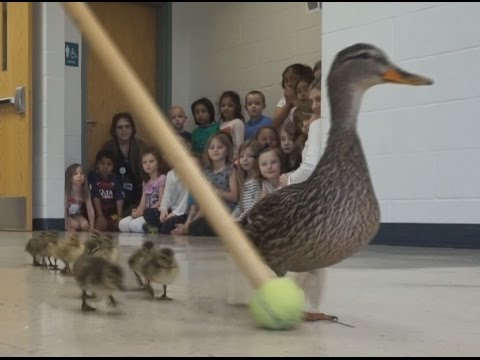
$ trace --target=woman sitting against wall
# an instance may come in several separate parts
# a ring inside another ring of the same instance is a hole
[[[116,156],[114,172],[119,175],[122,182],[122,187],[124,194],[123,216],[127,216],[131,214],[132,209],[136,207],[139,203],[142,195],[141,160],[141,155],[146,146],[142,140],[135,138],[136,130],[136,126],[133,118],[131,114],[126,112],[118,113],[113,116],[110,131],[111,139],[104,144],[102,148],[112,151]]]

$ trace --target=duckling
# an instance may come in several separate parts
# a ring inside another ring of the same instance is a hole
[[[146,280],[146,284],[145,288],[153,300],[155,297],[154,290],[150,284],[152,282],[159,283],[163,285],[164,294],[158,299],[163,300],[173,300],[167,296],[167,285],[170,285],[177,277],[179,269],[173,250],[169,248],[161,248],[161,249],[151,252],[149,256],[146,258],[141,270],[141,273]]]
[[[145,241],[141,248],[136,251],[129,257],[128,262],[130,268],[135,275],[138,283],[140,287],[144,288],[145,286],[140,275],[142,270],[142,267],[147,257],[151,252],[154,246],[153,241]]]
[[[32,237],[27,243],[25,247],[25,251],[31,255],[33,259],[33,261],[32,265],[36,267],[41,265],[39,261],[38,260],[38,255],[39,257],[41,251],[44,246],[44,243],[43,238],[37,235],[37,236]]]
[[[99,235],[88,241],[95,241],[98,243],[98,247],[93,256],[102,257],[109,261],[113,263],[118,263],[119,259],[119,252],[113,240],[112,236],[108,235]]]
[[[88,244],[85,252],[75,264],[73,274],[76,281],[82,292],[82,304],[81,309],[83,312],[92,311],[96,311],[96,309],[88,305],[86,300],[92,297],[87,294],[88,290],[97,296],[105,296],[109,298],[109,305],[115,307],[118,303],[113,296],[113,292],[126,290],[123,284],[124,275],[122,268],[118,264],[113,264],[107,260],[101,257],[97,257],[93,256],[95,251],[94,243]]]
[[[85,246],[83,254],[77,259],[74,264],[72,269],[74,278],[83,270],[86,263],[86,259],[89,257],[94,256],[95,252],[99,249],[100,243],[96,240],[92,240],[90,239],[85,242]],[[93,292],[92,295],[82,294],[82,297],[85,297],[87,299],[93,299],[97,297]]]
[[[58,238],[58,233],[51,231],[42,231],[30,239],[26,245],[25,250],[27,252],[32,256],[33,260],[33,266],[41,266],[43,267],[47,265],[45,259],[46,255],[45,250],[48,243],[54,241]],[[50,259],[47,257],[51,265]]]
[[[377,233],[380,223],[380,213],[379,206],[370,177],[369,171],[357,130],[357,118],[364,93],[372,86],[384,83],[394,83],[414,85],[430,85],[434,83],[429,79],[403,71],[394,65],[383,51],[371,44],[356,44],[342,50],[336,55],[327,80],[331,114],[331,127],[325,152],[311,175],[305,182],[288,186],[270,194],[258,202],[244,218],[241,225],[265,261],[278,276],[284,276],[288,271],[297,272],[307,272],[331,266],[351,256],[372,240]]]
[[[40,233],[40,236],[44,239],[43,243],[43,247],[41,250],[40,254],[42,257],[42,268],[46,268],[50,267],[54,270],[58,270],[57,263],[57,259],[54,259],[55,264],[52,264],[50,257],[47,253],[47,247],[49,243],[58,243],[59,235],[60,234],[56,231],[48,230],[50,231],[44,231]],[[47,266],[47,263],[45,259],[47,259],[49,264]]]
[[[71,274],[70,264],[75,262],[84,252],[84,244],[81,242],[76,234],[71,234],[70,236],[62,241],[60,241],[56,244],[54,243],[49,243],[47,246],[47,254],[63,261],[66,266],[61,272],[63,274]]]

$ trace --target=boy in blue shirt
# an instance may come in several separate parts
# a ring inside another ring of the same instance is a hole
[[[245,140],[254,139],[258,131],[262,128],[266,126],[272,126],[273,124],[272,118],[263,115],[263,112],[266,106],[265,96],[262,92],[255,90],[248,93],[245,98],[245,107],[250,118],[250,119],[245,125]]]

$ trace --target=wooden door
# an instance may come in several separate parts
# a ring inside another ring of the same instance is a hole
[[[90,2],[90,6],[127,60],[131,64],[154,97],[155,95],[155,59],[156,37],[156,9],[150,6],[131,3],[96,3]],[[91,166],[94,162],[96,154],[101,147],[110,137],[110,128],[113,115],[118,112],[131,112],[137,125],[137,136],[148,143],[149,139],[126,100],[107,73],[98,58],[94,54],[90,53],[87,60],[88,117],[89,129],[87,136],[88,148],[88,165]]]
[[[32,226],[32,67],[32,3],[22,2],[0,2],[0,100],[0,144],[0,230],[31,230]],[[24,100],[20,95],[19,87],[23,87]],[[15,95],[17,91],[18,95],[15,103]],[[24,113],[20,109],[24,107]],[[13,102],[9,100],[13,97]]]

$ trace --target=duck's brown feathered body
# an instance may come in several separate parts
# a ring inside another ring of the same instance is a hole
[[[379,228],[380,218],[379,206],[373,188],[359,138],[355,130],[348,133],[336,134],[333,128],[325,153],[310,178],[303,183],[291,185],[275,192],[266,197],[255,206],[243,222],[247,234],[270,267],[278,274],[282,275],[288,271],[301,272],[330,266],[350,256],[373,239]],[[337,135],[342,136],[342,141],[338,141]]]
[[[302,272],[326,267],[337,263],[353,254],[373,239],[379,228],[380,220],[380,213],[360,139],[357,132],[357,119],[363,95],[372,86],[389,82],[414,85],[431,85],[432,81],[423,77],[408,73],[394,66],[382,50],[368,44],[355,44],[339,52],[334,60],[327,80],[331,113],[331,128],[325,152],[311,175],[305,182],[288,186],[269,195],[260,201],[247,215],[242,222],[244,229],[268,265],[279,275],[284,275],[287,271]]]

